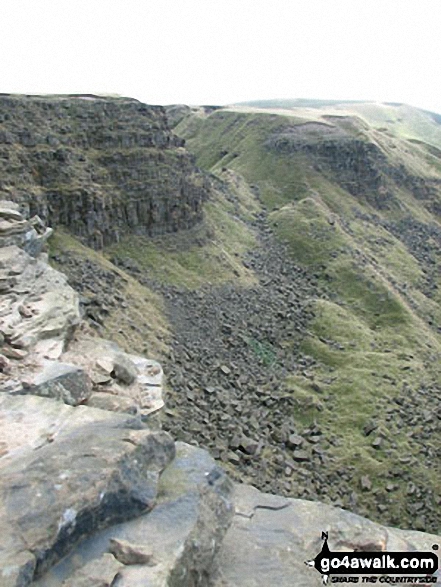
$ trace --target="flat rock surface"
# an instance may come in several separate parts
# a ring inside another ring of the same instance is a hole
[[[234,513],[231,498],[232,485],[207,452],[183,443],[176,443],[176,457],[163,473],[159,483],[157,504],[152,511],[135,519],[107,529],[84,541],[68,556],[33,585],[37,587],[51,587],[63,585],[78,585],[75,581],[83,576],[85,567],[94,568],[93,561],[102,560],[106,552],[112,552],[127,564],[114,571],[112,587],[163,587],[167,586],[192,587],[206,585],[213,561]],[[120,556],[121,548],[115,548],[115,544],[123,545],[126,555],[130,550],[130,556]],[[108,577],[108,565],[102,564],[103,576]],[[148,561],[144,564],[135,564],[144,558]],[[109,563],[114,569],[114,562],[110,557]]]
[[[37,576],[70,550],[77,541],[106,526],[131,518],[151,509],[155,501],[159,474],[174,456],[174,442],[165,432],[153,432],[145,428],[137,418],[82,406],[74,408],[53,400],[32,396],[2,396],[0,400],[0,521],[2,529],[7,529],[0,537],[0,586],[5,587],[26,587]]]
[[[316,570],[305,565],[305,561],[315,558],[322,548],[321,533],[329,532],[329,547],[331,551],[352,551],[356,549],[362,551],[432,551],[432,544],[441,545],[441,537],[414,531],[406,531],[379,525],[342,509],[317,502],[286,498],[262,493],[250,485],[235,485],[235,516],[223,542],[218,558],[218,572],[211,587],[258,587],[275,585],[279,587],[312,587],[321,585],[321,576]]]

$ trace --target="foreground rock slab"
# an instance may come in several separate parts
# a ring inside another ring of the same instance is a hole
[[[0,525],[5,530],[0,536],[0,586],[5,587],[24,587],[68,552],[77,541],[88,536],[99,529],[144,513],[153,507],[157,493],[158,478],[161,472],[174,456],[174,444],[169,435],[163,432],[153,432],[143,427],[139,419],[111,412],[80,406],[75,408],[56,401],[35,396],[8,396],[0,397]]]
[[[438,544],[441,548],[441,537],[414,531],[408,531],[382,526],[345,510],[320,503],[297,499],[291,499],[263,493],[248,485],[235,485],[235,516],[223,542],[218,558],[218,570],[211,587],[255,587],[276,585],[280,587],[319,587],[322,583],[321,576],[316,570],[305,565],[305,561],[314,558],[322,549],[321,532],[329,532],[329,549],[337,551],[416,551],[432,551],[432,544]]]
[[[233,516],[233,507],[231,499],[232,484],[206,451],[181,443],[176,443],[176,459],[166,469],[160,478],[157,503],[152,511],[135,519],[107,529],[84,541],[67,557],[36,582],[32,587],[53,587],[58,586],[81,587],[85,585],[96,586],[91,576],[88,584],[83,581],[86,568],[95,569],[100,560],[102,575],[114,587],[194,587],[207,585],[214,559]],[[115,559],[124,566],[115,567]]]

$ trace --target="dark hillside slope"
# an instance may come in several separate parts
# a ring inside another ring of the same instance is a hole
[[[89,245],[98,248],[116,242],[126,233],[151,235],[171,232],[192,226],[201,219],[202,203],[208,196],[209,187],[204,176],[195,168],[193,158],[185,149],[183,140],[176,137],[169,130],[163,108],[144,105],[135,100],[122,98],[102,98],[91,96],[56,96],[40,97],[0,95],[0,199],[11,199],[19,202],[53,226],[63,225]]]

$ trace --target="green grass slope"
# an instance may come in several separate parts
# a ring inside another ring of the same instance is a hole
[[[278,112],[286,115],[311,117],[316,116],[358,116],[364,119],[371,126],[382,131],[391,133],[402,138],[419,140],[441,148],[441,118],[439,114],[423,110],[403,104],[358,101],[314,100],[301,99],[291,100],[258,100],[235,105],[231,108],[245,109],[250,108],[256,110]]]
[[[234,201],[227,199],[221,190],[220,183],[218,189],[213,189],[211,199],[204,207],[204,217],[202,222],[192,229],[174,234],[155,238],[128,236],[124,238],[117,244],[107,247],[104,252],[108,258],[118,259],[121,264],[127,259],[131,263],[135,262],[139,269],[154,282],[194,289],[209,284],[214,285],[229,281],[237,281],[244,286],[253,285],[254,275],[241,263],[241,256],[255,246],[255,234],[244,221],[257,210],[255,202],[245,188],[232,180],[232,191],[235,195]]]
[[[333,109],[311,115],[308,109],[293,108],[287,116],[287,104],[281,114],[228,109],[185,117],[175,129],[185,140],[203,168],[224,177],[236,176],[258,194],[260,202],[269,212],[269,221],[281,240],[287,244],[294,259],[317,276],[325,294],[315,301],[315,318],[302,350],[316,359],[316,365],[309,373],[296,372],[287,377],[286,384],[296,401],[292,418],[306,428],[315,422],[337,440],[329,449],[335,457],[335,475],[348,475],[348,482],[360,487],[362,477],[368,476],[373,485],[366,493],[366,506],[371,512],[386,507],[395,524],[424,528],[415,510],[406,506],[406,496],[415,484],[423,487],[427,507],[441,503],[440,484],[441,437],[435,408],[441,394],[441,279],[439,270],[441,259],[441,160],[438,151],[426,144],[441,145],[441,131],[429,121],[430,115],[402,106],[350,105],[352,111]],[[422,142],[405,141],[403,137],[417,139]],[[335,497],[330,486],[329,499]]]

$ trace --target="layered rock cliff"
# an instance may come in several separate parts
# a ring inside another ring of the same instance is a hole
[[[201,207],[210,190],[206,177],[195,167],[193,158],[184,147],[184,141],[172,134],[168,127],[165,112],[162,107],[147,106],[131,99],[104,99],[94,96],[39,97],[0,95],[0,198],[16,201],[31,215],[38,214],[42,220],[54,226],[63,225],[89,245],[98,248],[116,242],[125,233],[155,235],[190,227],[201,219]]]
[[[325,116],[326,122],[308,122],[301,124],[286,124],[273,133],[266,141],[266,147],[278,154],[306,157],[309,164],[313,165],[315,171],[322,173],[352,195],[363,199],[378,210],[400,209],[400,204],[397,190],[401,188],[408,190],[416,198],[425,203],[429,210],[435,211],[441,182],[437,177],[421,177],[401,162],[394,161],[388,154],[387,139],[378,132],[378,137],[365,133],[370,127],[358,119],[347,117]]]

